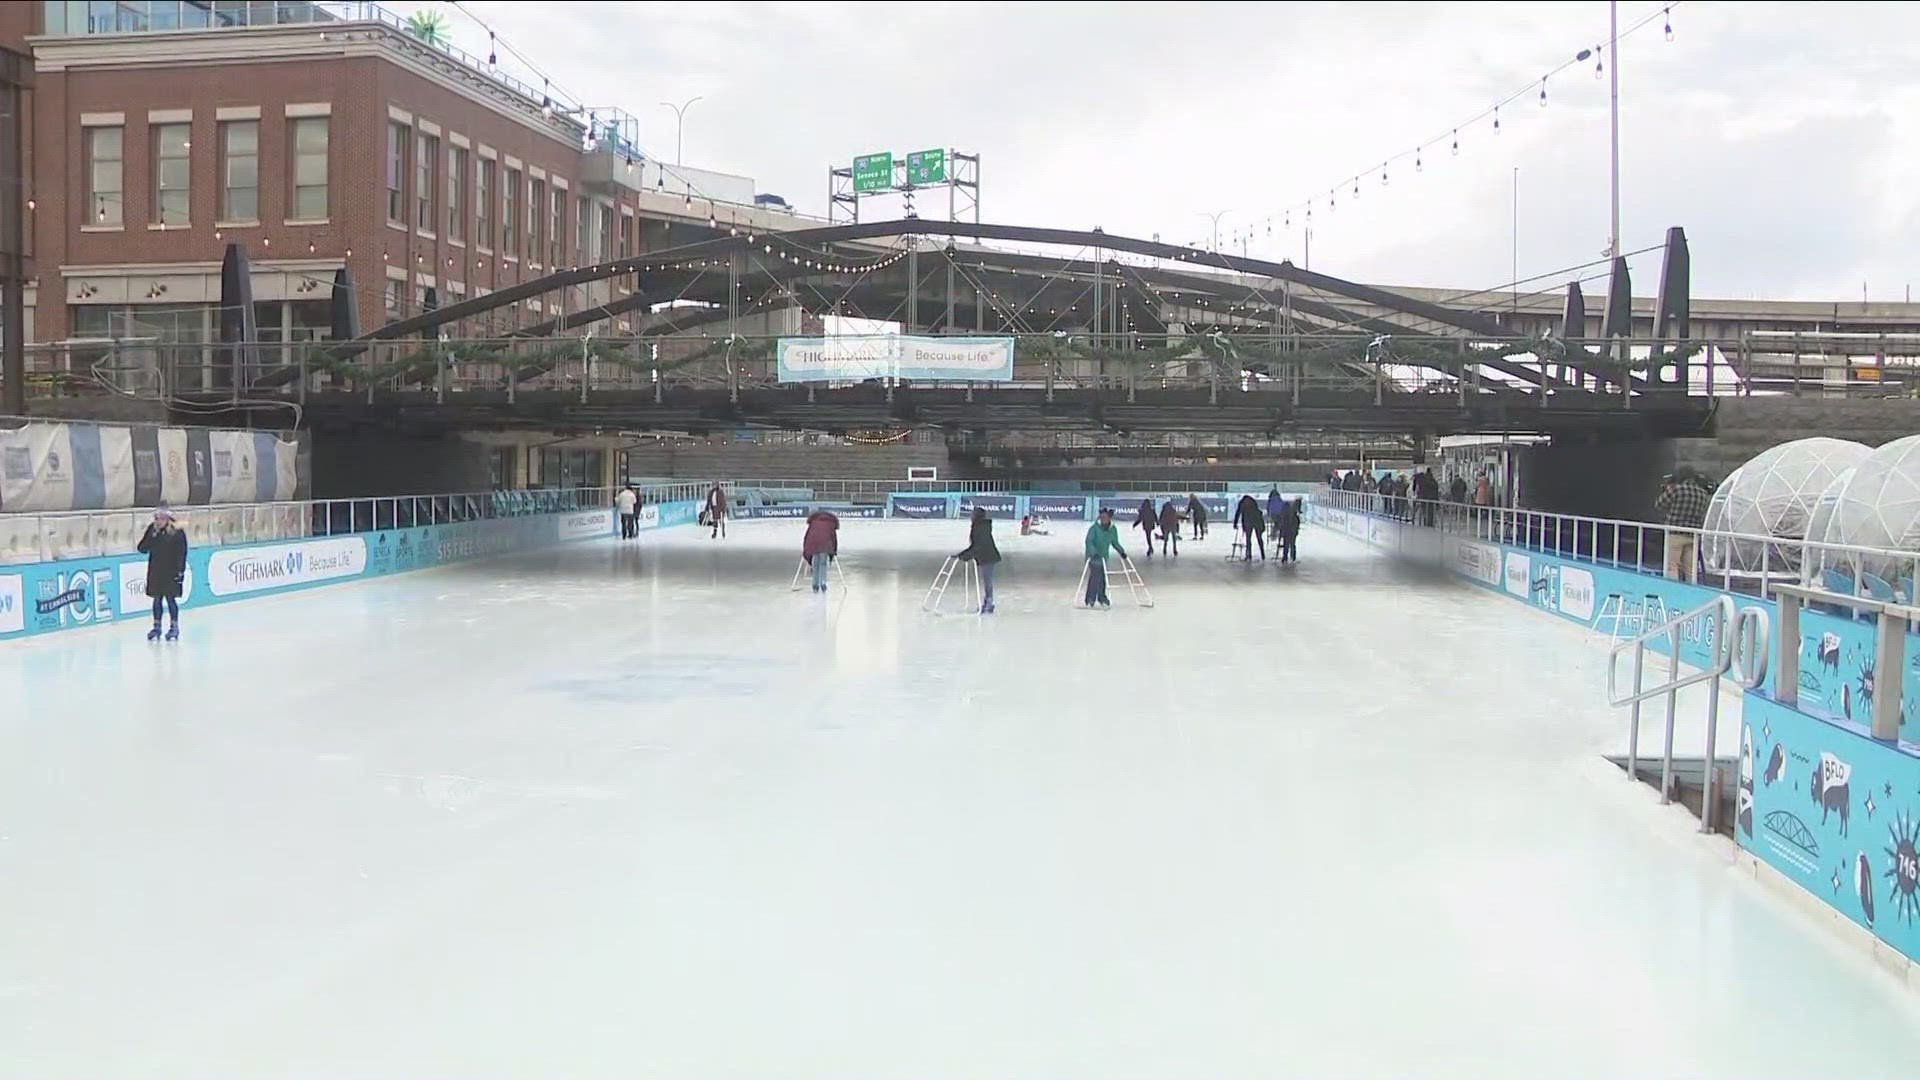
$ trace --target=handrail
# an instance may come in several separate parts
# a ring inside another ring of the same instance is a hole
[[[1620,642],[1610,650],[1607,673],[1609,704],[1615,707],[1624,707],[1724,676],[1732,668],[1733,656],[1730,636],[1721,631],[1735,618],[1735,607],[1731,597],[1719,596],[1633,638]],[[1717,612],[1719,616],[1712,637],[1712,658],[1707,668],[1696,673],[1650,689],[1641,690],[1636,679],[1636,691],[1630,696],[1620,697],[1617,691],[1618,658],[1627,652],[1643,653],[1646,645],[1663,636],[1670,638],[1675,670],[1678,665],[1678,637],[1683,628],[1708,614]]]
[[[1350,492],[1321,484],[1321,495],[1330,505],[1355,512],[1406,521],[1563,557],[1584,559],[1602,565],[1657,572],[1666,569],[1658,562],[1645,562],[1648,551],[1666,552],[1676,539],[1690,540],[1698,554],[1739,544],[1755,547],[1760,553],[1759,569],[1705,565],[1696,579],[1731,592],[1750,585],[1764,599],[1787,580],[1810,581],[1823,560],[1853,566],[1856,588],[1861,582],[1861,569],[1872,562],[1892,563],[1920,569],[1920,551],[1831,543],[1824,541],[1549,512],[1510,507],[1384,496],[1376,492]],[[1800,554],[1797,568],[1785,560],[1788,550]]]

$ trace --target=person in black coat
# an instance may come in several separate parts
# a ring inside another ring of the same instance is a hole
[[[170,641],[177,640],[179,632],[179,600],[183,594],[189,547],[186,535],[176,522],[170,510],[164,506],[155,510],[153,519],[135,548],[148,557],[144,593],[153,600],[153,622],[147,640],[158,640],[161,636],[161,620],[163,607],[171,619],[165,637]]]
[[[1151,559],[1153,552],[1153,537],[1154,531],[1158,524],[1158,514],[1150,498],[1143,500],[1137,513],[1134,526],[1142,529],[1146,536],[1145,544],[1147,551],[1147,558]]]
[[[1256,499],[1250,495],[1243,495],[1237,504],[1232,524],[1243,533],[1246,551],[1245,560],[1251,562],[1255,543],[1259,546],[1261,560],[1266,558],[1264,541],[1266,528],[1265,516]]]
[[[1279,542],[1279,560],[1284,565],[1298,561],[1297,540],[1302,521],[1303,498],[1297,498],[1283,502],[1275,519],[1276,532]]]
[[[995,609],[993,581],[995,568],[1001,557],[992,534],[992,521],[983,507],[975,506],[973,510],[970,527],[969,546],[955,557],[961,560],[973,562],[978,569],[982,591],[981,614],[993,614]]]

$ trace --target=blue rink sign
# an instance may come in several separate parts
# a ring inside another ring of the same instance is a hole
[[[1014,341],[1013,337],[869,335],[820,338],[781,338],[777,345],[777,379],[782,383],[853,382],[882,378],[940,381],[1011,382],[1013,377]]]

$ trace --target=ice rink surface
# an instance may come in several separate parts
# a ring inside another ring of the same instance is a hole
[[[1003,523],[999,614],[923,617],[918,603],[942,556],[965,545],[965,523],[847,522],[842,539],[848,591],[789,593],[800,523],[740,523],[725,542],[690,528],[192,612],[178,647],[150,646],[134,622],[0,646],[0,1076],[30,1078],[861,1078],[1894,1077],[1920,1061],[1920,1021],[1893,980],[1753,882],[1593,760],[1625,730],[1600,691],[1601,649],[1575,628],[1490,595],[1397,569],[1350,542],[1310,529],[1297,570],[1227,565],[1225,533],[1143,566],[1156,609],[1073,610],[1080,525],[1032,539]]]

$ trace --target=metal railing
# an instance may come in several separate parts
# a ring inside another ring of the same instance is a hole
[[[615,488],[508,490],[473,493],[291,501],[266,503],[189,506],[174,508],[191,544],[198,546],[221,546],[504,518],[611,507]],[[108,510],[0,514],[0,565],[131,554],[152,515],[151,507]],[[704,483],[675,483],[636,488],[646,504],[700,499],[711,486]]]
[[[1903,716],[1907,626],[1920,622],[1920,608],[1811,587],[1784,585],[1776,587],[1780,626],[1773,697],[1783,705],[1799,708],[1800,613],[1804,602],[1841,607],[1877,617],[1871,710],[1871,731],[1874,738],[1889,741],[1898,740]]]
[[[1765,680],[1768,626],[1765,611],[1756,607],[1737,611],[1731,597],[1721,596],[1615,645],[1609,652],[1606,689],[1611,706],[1631,708],[1626,766],[1628,777],[1637,780],[1642,703],[1658,698],[1665,698],[1665,718],[1660,795],[1663,805],[1672,801],[1678,691],[1694,685],[1707,684],[1708,696],[1704,742],[1701,832],[1712,832],[1718,772],[1716,743],[1722,679],[1744,658],[1739,680],[1746,689],[1756,688]],[[1681,674],[1682,634],[1687,628],[1705,636],[1711,655],[1707,666],[1690,674]],[[1648,644],[1666,638],[1669,667],[1665,681],[1651,688],[1643,685]],[[1619,659],[1630,654],[1633,659],[1633,688],[1624,692],[1618,687]]]
[[[1769,599],[1783,583],[1799,584],[1851,582],[1854,593],[1864,593],[1885,580],[1891,595],[1874,599],[1906,603],[1915,600],[1913,581],[1920,568],[1920,551],[1892,549],[1531,510],[1337,490],[1321,485],[1315,498],[1337,508],[1383,517],[1554,556],[1687,581]],[[1741,549],[1760,551],[1757,569],[1712,564],[1702,553]]]
[[[644,336],[604,326],[572,336],[509,336],[514,320],[541,321],[516,307],[479,315],[450,327],[446,340],[403,339],[357,343],[351,357],[331,340],[237,343],[113,340],[37,345],[29,348],[29,390],[36,395],[73,396],[111,391],[265,398],[302,403],[310,397],[429,395],[442,402],[467,394],[569,394],[586,401],[595,393],[662,396],[682,389],[725,389],[731,395],[780,387],[775,336],[679,333]],[[1562,380],[1563,370],[1553,358],[1514,353],[1503,360],[1474,353],[1474,346],[1503,344],[1456,339],[1430,343],[1437,352],[1402,358],[1369,350],[1374,339],[1364,335],[1242,335],[1229,339],[1203,335],[1091,335],[1072,331],[1016,333],[1012,382],[974,383],[878,378],[808,385],[817,393],[865,384],[990,392],[1009,389],[1055,393],[1094,390],[1126,395],[1165,390],[1205,391],[1211,403],[1252,395],[1267,401],[1332,400],[1353,405],[1459,407],[1494,399],[1549,408],[1628,410],[1688,393],[1594,392]],[[638,312],[629,318],[643,330],[650,317]],[[1522,367],[1536,383],[1511,374]]]

